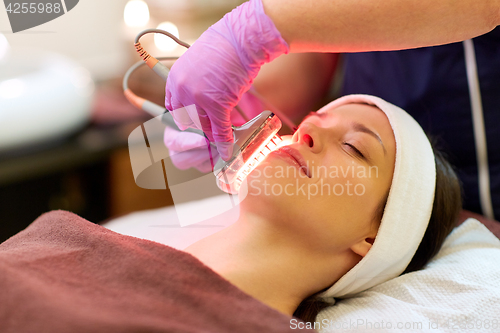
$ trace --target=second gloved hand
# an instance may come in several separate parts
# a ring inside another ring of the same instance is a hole
[[[219,158],[218,151],[211,146],[209,154],[208,145],[206,138],[196,133],[180,132],[167,126],[164,133],[164,142],[169,151],[172,162],[178,169],[185,170],[189,168],[195,168],[202,172],[206,173],[212,171],[213,167],[217,162]],[[249,92],[247,92],[242,97],[238,105],[248,119],[252,119],[264,110],[264,106],[258,98]],[[237,126],[243,125],[246,121],[239,112],[233,110],[231,114],[231,123]],[[185,116],[189,112],[183,112]]]
[[[195,133],[185,132],[180,132],[167,126],[164,133],[164,142],[169,151],[170,158],[175,167],[182,170],[185,170],[193,167],[204,173],[211,172],[219,157],[217,150],[210,146],[205,137]]]
[[[215,142],[218,150],[224,160],[228,160],[231,156],[233,147],[230,113],[237,104],[241,97],[250,87],[252,82],[263,64],[272,60],[282,54],[288,53],[289,48],[272,21],[265,13],[260,0],[251,0],[235,9],[207,30],[202,35],[173,65],[167,80],[165,103],[166,108],[171,111],[194,104],[196,107],[198,119],[176,117],[175,112],[173,114],[175,120],[180,129],[185,129],[189,127],[199,128],[199,123],[203,131],[210,141]]]

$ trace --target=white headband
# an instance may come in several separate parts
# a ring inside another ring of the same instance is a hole
[[[434,156],[432,148],[426,135],[417,122],[403,110],[377,97],[366,95],[350,95],[338,99],[324,107],[318,112],[348,104],[359,103],[366,103],[377,107],[385,113],[393,129],[396,145],[395,169],[387,201],[379,229],[373,245],[364,258],[327,290],[318,296],[325,301],[334,303],[334,297],[343,298],[351,296],[400,275],[407,267],[415,253],[424,235],[431,215],[434,198],[436,173]]]

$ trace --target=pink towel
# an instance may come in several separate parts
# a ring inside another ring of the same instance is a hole
[[[41,216],[26,229],[0,245],[0,332],[73,332],[215,332],[291,332],[290,318],[272,309],[241,291],[189,254],[153,242],[118,234],[68,212],[54,211]]]

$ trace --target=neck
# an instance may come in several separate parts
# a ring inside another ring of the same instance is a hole
[[[193,255],[213,270],[243,291],[271,307],[283,313],[291,316],[301,301],[310,295],[332,284],[339,276],[335,276],[338,272],[332,264],[332,259],[319,256],[298,245],[297,239],[288,235],[282,230],[276,230],[276,226],[259,216],[246,213],[241,215],[240,219],[234,224],[223,230],[199,241],[188,247],[185,251]]]

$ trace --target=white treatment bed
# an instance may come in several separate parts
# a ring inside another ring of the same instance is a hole
[[[352,298],[338,301],[335,305],[322,311],[317,318],[316,329],[320,332],[494,332],[500,332],[500,240],[476,219],[469,218],[449,235],[439,253],[423,270],[403,275],[374,287]],[[233,223],[238,218],[239,210],[237,204],[221,214],[198,223],[181,227],[174,206],[130,214],[107,222],[104,226],[119,233],[155,241],[178,249],[182,249],[202,238],[214,233]],[[227,196],[217,196],[211,198],[183,204],[181,211],[204,212],[208,215],[217,213],[217,208],[227,203]]]

